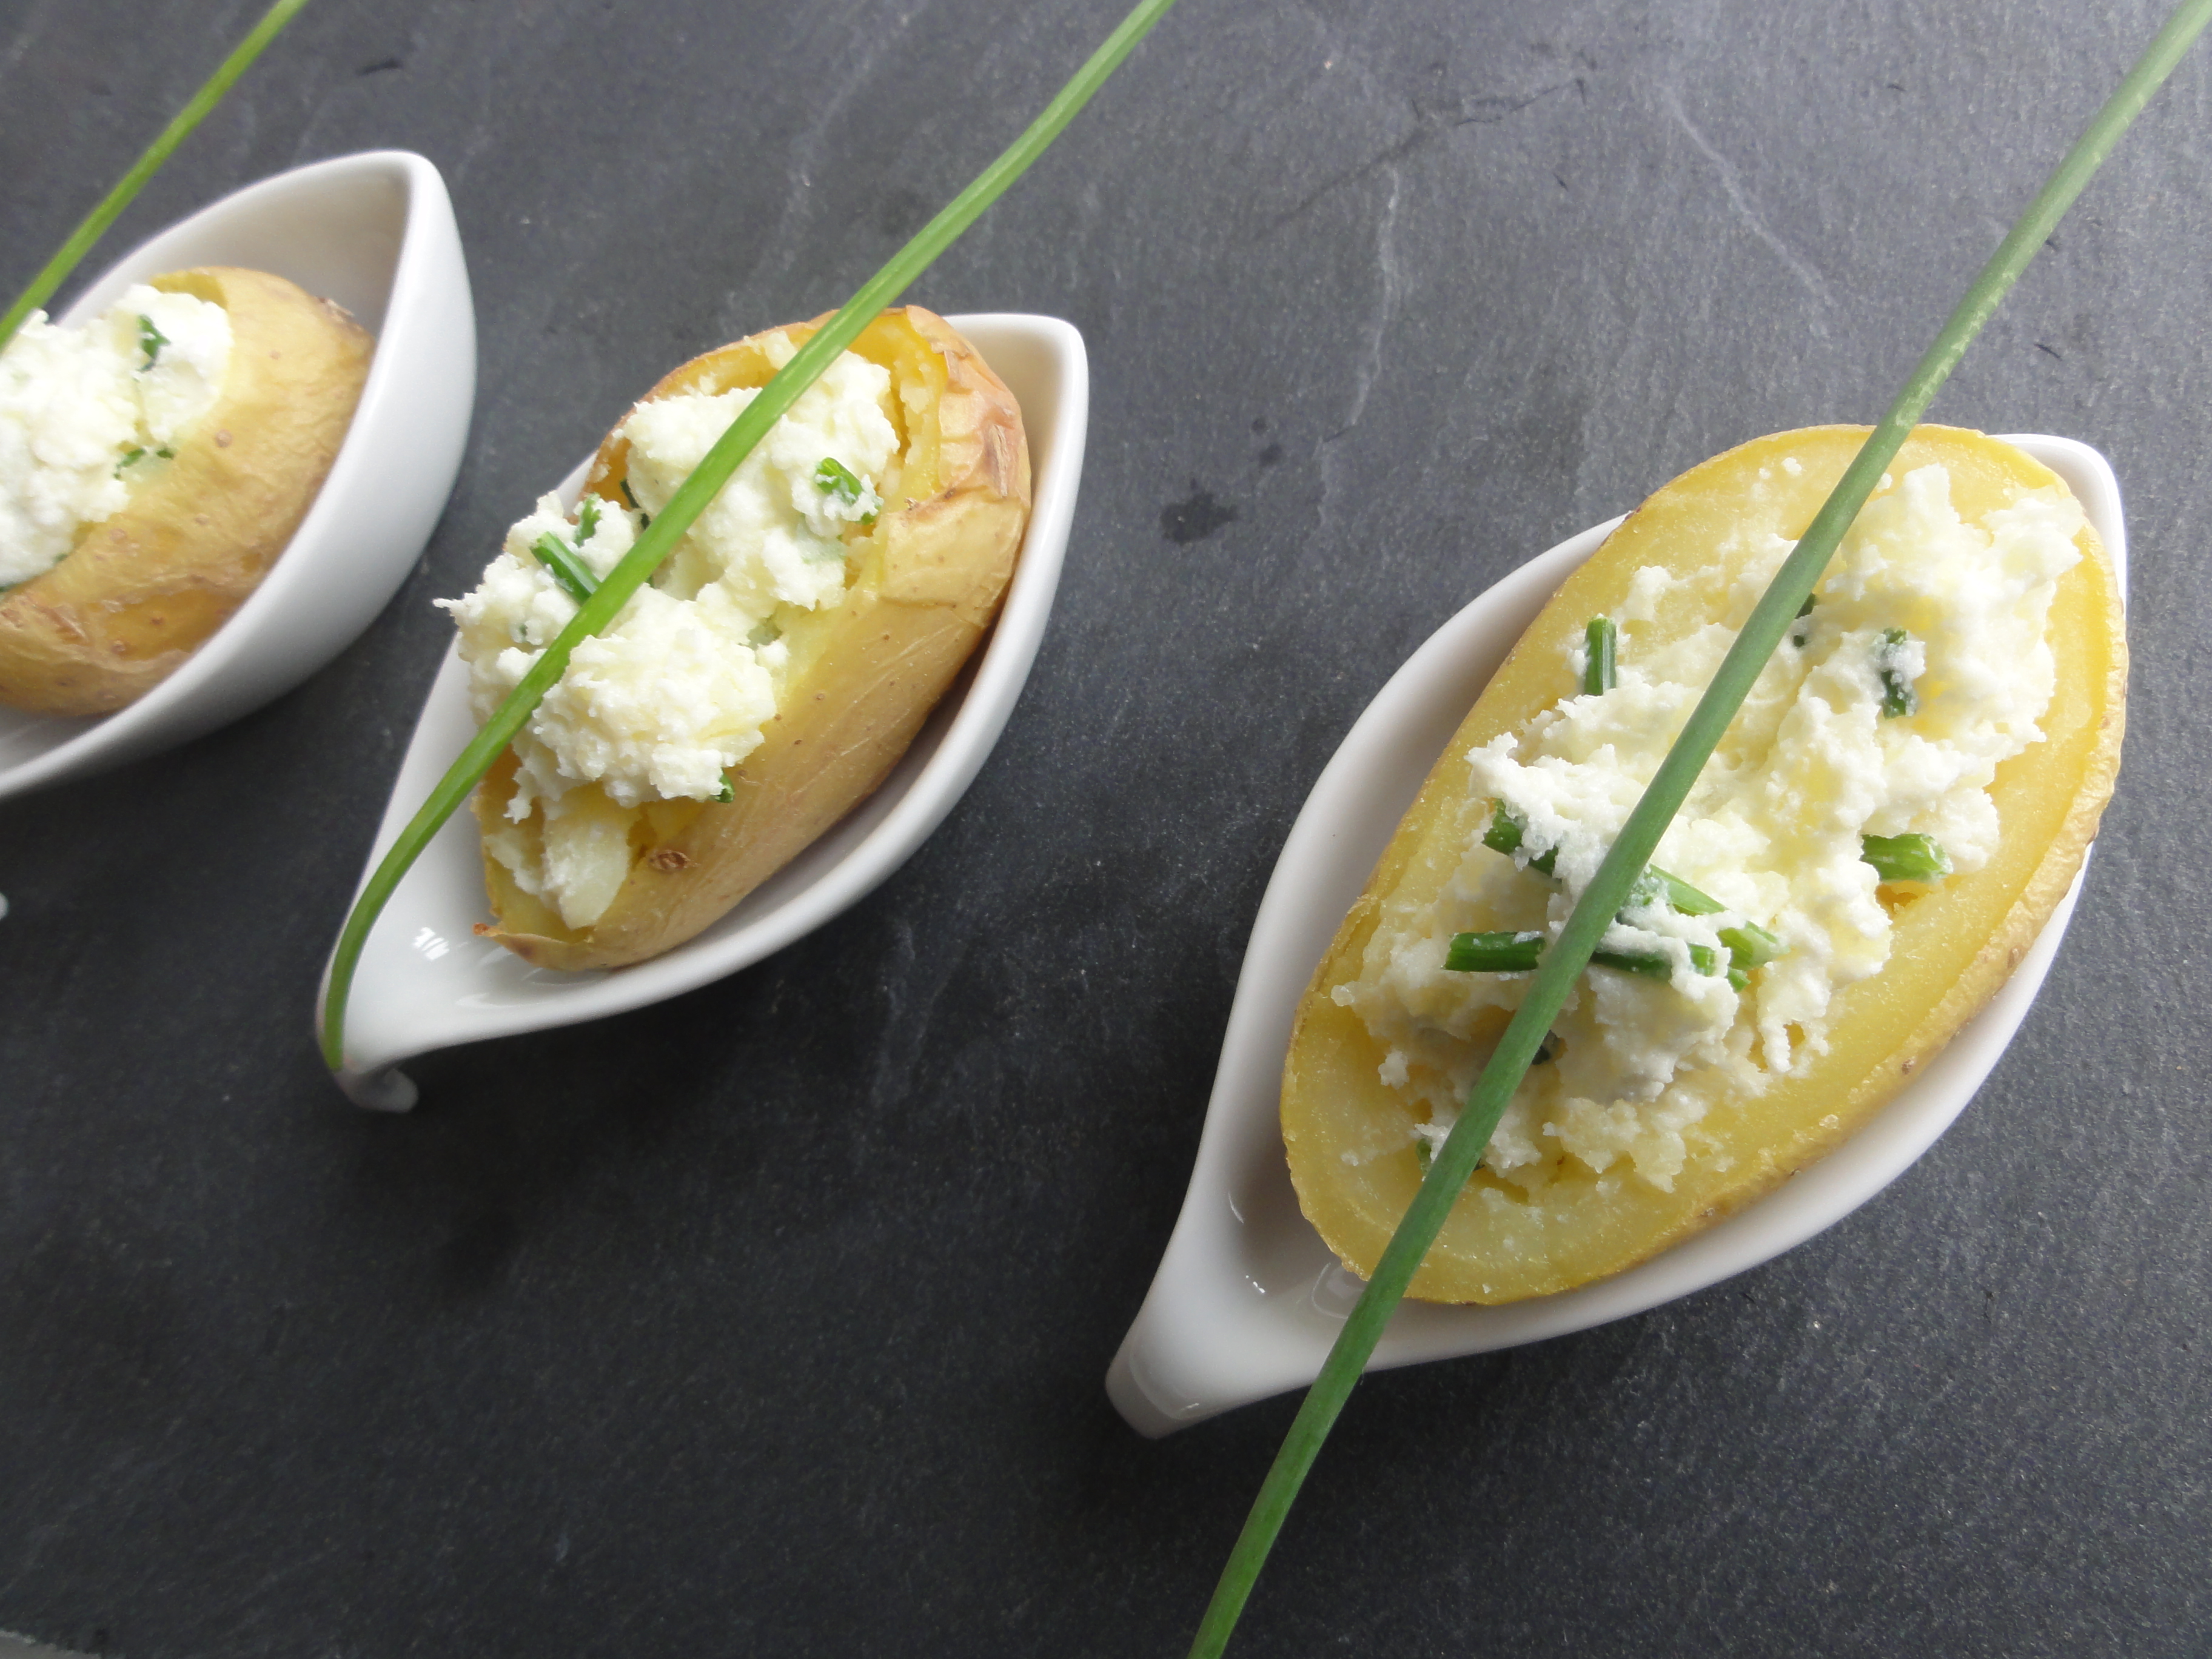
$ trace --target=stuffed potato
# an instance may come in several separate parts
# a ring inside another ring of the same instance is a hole
[[[289,543],[341,447],[368,372],[374,341],[342,310],[267,272],[213,266],[155,277],[82,331],[54,329],[35,317],[10,344],[0,377],[0,702],[44,714],[92,716],[125,707],[167,677],[232,615]]]
[[[1016,401],[969,343],[932,313],[909,307],[879,316],[779,422],[610,629],[580,644],[565,672],[475,795],[495,927],[479,929],[536,964],[568,969],[622,967],[664,951],[709,926],[879,785],[992,623],[1019,548],[1030,495],[1027,448]],[[515,528],[476,593],[452,604],[482,719],[574,611],[574,594],[611,566],[748,399],[818,326],[820,319],[754,336],[696,359],[665,378],[600,446],[574,514],[550,497]]]
[[[2076,872],[2115,778],[2124,722],[2126,646],[2114,578],[2094,536],[2056,477],[2017,451],[1974,433],[1923,427],[1908,442],[1737,717],[1533,1067],[1411,1288],[1425,1299],[1500,1303],[1562,1291],[1627,1267],[1747,1203],[1855,1131],[1984,1003],[2018,962]],[[1431,775],[1302,1000],[1285,1071],[1281,1118],[1294,1182],[1309,1218],[1354,1270],[1370,1271],[1527,983],[1526,971],[1564,918],[1768,578],[1859,446],[1863,428],[1826,428],[1758,440],[1691,471],[1645,503],[1547,605],[1480,698]],[[1618,678],[1605,685],[1600,639],[1618,640]]]

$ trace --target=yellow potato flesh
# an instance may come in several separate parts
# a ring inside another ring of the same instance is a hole
[[[2039,742],[2000,767],[1991,793],[2002,830],[1999,850],[1984,867],[1927,889],[1883,888],[1895,933],[1883,971],[1843,988],[1831,1006],[1827,1053],[1755,1095],[1724,1097],[1689,1134],[1691,1160],[1668,1192],[1616,1167],[1601,1175],[1570,1158],[1534,1196],[1479,1170],[1413,1282],[1412,1295],[1437,1301],[1504,1303],[1570,1289],[1631,1267],[1755,1199],[1859,1127],[1987,1000],[2017,962],[2072,880],[2113,782],[2124,726],[2126,649],[2113,573],[2087,528],[2077,538],[2087,556],[2062,579],[2049,618],[2058,678]],[[1419,1184],[1413,1105],[1377,1077],[1384,1050],[1330,993],[1357,978],[1384,905],[1429,902],[1490,820],[1491,802],[1468,798],[1465,756],[1577,691],[1566,653],[1592,616],[1619,613],[1638,568],[1699,568],[1746,531],[1798,538],[1865,436],[1863,428],[1823,428],[1758,440],[1694,469],[1647,501],[1561,589],[1528,629],[1445,750],[1316,975],[1298,1012],[1283,1081],[1282,1121],[1292,1176],[1307,1216],[1355,1271],[1370,1272]],[[1968,522],[2057,478],[2023,453],[1975,433],[1923,427],[1889,469],[1892,479],[1933,461],[1949,469],[1953,503]],[[1705,617],[1662,613],[1659,629],[1696,627]]]
[[[173,459],[147,463],[126,506],[106,520],[86,526],[76,546],[57,566],[0,597],[0,703],[54,715],[98,715],[125,706],[169,675],[240,606],[291,539],[341,448],[369,367],[374,342],[343,311],[269,273],[214,266],[155,277],[150,286],[221,305],[233,329],[231,357],[216,404],[176,442]]]
[[[732,802],[663,801],[629,810],[631,868],[609,909],[588,927],[568,927],[551,907],[520,890],[507,866],[486,854],[486,884],[499,925],[484,932],[538,965],[570,969],[617,967],[645,959],[697,934],[821,835],[883,781],[994,621],[1020,544],[1030,495],[1028,456],[1017,404],[972,348],[933,313],[909,307],[875,319],[850,349],[890,370],[900,449],[881,489],[887,509],[848,540],[851,577],[842,603],[823,611],[781,606],[775,618],[790,653],[763,744],[732,773]],[[764,334],[723,348],[678,368],[647,398],[764,386],[777,366]],[[510,750],[477,791],[474,806],[486,835],[503,832],[516,763]],[[605,441],[586,481],[586,490],[618,501],[629,447],[617,434]],[[811,334],[818,321],[777,331],[796,346]],[[542,836],[542,817],[533,813],[522,833]]]

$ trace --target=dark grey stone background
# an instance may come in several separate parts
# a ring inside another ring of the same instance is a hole
[[[763,965],[655,1010],[421,1062],[424,1109],[390,1121],[343,1105],[309,1047],[308,1003],[445,631],[428,600],[467,586],[501,530],[666,367],[728,337],[833,306],[1010,138],[1118,17],[1119,0],[823,0],[804,8],[575,0],[319,0],[127,215],[110,252],[228,189],[302,161],[380,145],[428,154],[453,187],[480,307],[482,397],[461,484],[416,575],[364,639],[295,694],[188,748],[0,810],[0,1629],[126,1656],[1180,1654],[1291,1407],[1277,1401],[1153,1444],[1122,1427],[1100,1383],[1178,1209],[1249,919],[1303,793],[1368,696],[1431,629],[1506,569],[1730,443],[1775,428],[1876,414],[2002,228],[2157,25],[2159,8],[1915,0],[1182,4],[1050,154],[915,290],[932,307],[1055,313],[1083,329],[1097,376],[1087,473],[1058,611],[1021,708],[968,799],[910,865],[853,912]],[[2206,1088],[2208,678],[2212,46],[2155,102],[1938,402],[1940,419],[2079,435],[2113,458],[2130,507],[2136,672],[2129,762],[2069,944],[2022,1036],[1960,1125],[1893,1188],[1812,1244],[1686,1303],[1570,1340],[1378,1377],[1359,1392],[1294,1515],[1239,1639],[1250,1654],[2200,1654],[2212,1626]],[[12,293],[260,10],[260,0],[15,0],[0,11],[0,289]]]

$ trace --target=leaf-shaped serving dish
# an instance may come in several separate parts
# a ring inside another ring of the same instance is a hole
[[[1362,1287],[1305,1221],[1289,1178],[1278,1116],[1280,1076],[1296,1007],[1311,975],[1431,767],[1506,653],[1566,575],[1595,551],[1618,519],[1554,547],[1486,591],[1433,635],[1383,687],[1322,772],[1291,832],[1261,905],[1246,952],[1188,1197],[1149,1294],[1107,1374],[1108,1394],[1133,1427],[1154,1437],[1312,1381]],[[1833,1152],[1739,1213],[1629,1271],[1560,1295],[1494,1306],[1401,1303],[1370,1362],[1376,1370],[1495,1350],[1587,1328],[1685,1296],[1772,1258],[1847,1215],[1907,1169],[1962,1111],[2019,1026],[2042,982],[2072,912],[2080,878],[1996,997],[1865,1127]],[[2007,439],[2058,474],[2080,500],[2126,588],[2126,543],[2117,480],[2098,451],[2064,438],[2018,434]]]
[[[620,970],[575,973],[536,969],[499,945],[473,936],[476,923],[489,921],[476,823],[465,812],[448,821],[403,879],[367,943],[356,973],[346,1020],[346,1063],[337,1079],[351,1100],[373,1109],[407,1110],[417,1096],[397,1062],[459,1043],[565,1025],[642,1006],[689,991],[753,963],[836,915],[891,874],[944,818],[976,775],[1011,714],[1042,637],[1061,569],[1081,470],[1090,399],[1087,360],[1079,331],[1055,318],[1002,313],[951,317],[1006,383],[1021,406],[1031,454],[1033,505],[1018,562],[992,634],[878,790],[703,934],[658,957]],[[374,866],[474,733],[465,663],[450,649],[430,690],[368,865]],[[580,465],[560,487],[572,501],[586,472]]]
[[[282,173],[222,198],[133,250],[93,282],[60,319],[81,324],[108,307],[131,283],[165,272],[216,264],[268,270],[343,306],[377,339],[375,356],[344,443],[317,498],[283,553],[240,610],[177,671],[135,702],[107,716],[70,720],[0,708],[0,799],[112,766],[195,738],[272,699],[321,666],[368,626],[412,568],[450,494],[462,458],[476,385],[475,325],[471,291],[450,199],[438,170],[420,155],[387,150],[336,158]]]

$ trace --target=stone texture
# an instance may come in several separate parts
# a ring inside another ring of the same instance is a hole
[[[1407,651],[1499,574],[1735,441],[1778,427],[1875,416],[2005,224],[2157,24],[2154,6],[1972,8],[1914,0],[1233,6],[1185,0],[1036,169],[915,291],[934,307],[1056,313],[1085,331],[1096,376],[1089,461],[1058,612],[1021,708],[971,794],[915,861],[850,914],[752,971],[625,1018],[422,1062],[423,1110],[391,1121],[342,1105],[307,1042],[309,999],[443,636],[428,600],[465,586],[499,534],[668,365],[731,336],[833,306],[1006,142],[1116,19],[1117,0],[809,6],[328,0],[306,12],[112,233],[117,249],[228,188],[301,161],[380,145],[427,153],[452,184],[479,298],[483,391],[465,471],[420,571],[363,641],[295,695],[191,747],[0,810],[0,1629],[131,1659],[241,1655],[1180,1652],[1291,1407],[1273,1401],[1155,1445],[1123,1429],[1099,1386],[1179,1206],[1247,928],[1283,834],[1340,734]],[[2212,1404],[2200,1317],[2212,1288],[2212,1146],[2198,1012],[2212,1000],[2205,562],[2212,48],[2199,48],[2077,208],[1936,405],[1946,421],[2081,436],[2112,455],[2129,496],[2137,669],[2128,766],[2067,948],[2021,1037],[1961,1123],[1887,1194],[1804,1249],[1682,1304],[1534,1349],[1379,1376],[1354,1398],[1261,1583],[1240,1642],[1250,1653],[2186,1654],[2212,1626]],[[30,0],[0,23],[0,288],[12,293],[262,8],[257,0]]]

